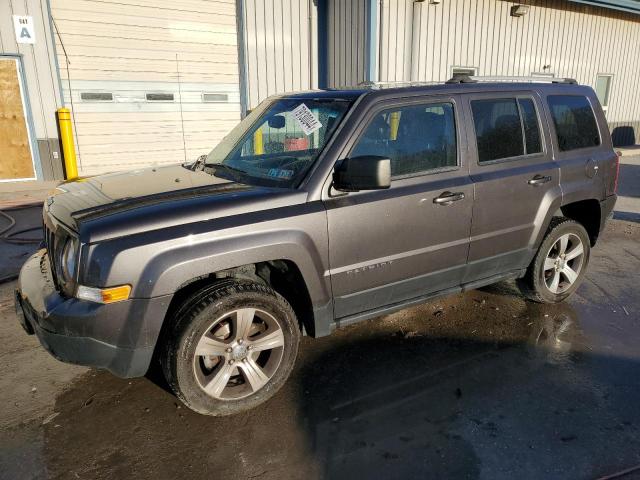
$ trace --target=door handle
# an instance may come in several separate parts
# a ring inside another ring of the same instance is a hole
[[[540,185],[548,182],[551,181],[552,177],[551,176],[535,175],[533,178],[528,181],[529,186],[530,185]]]
[[[465,194],[462,192],[453,192],[445,191],[437,197],[433,199],[433,203],[440,205],[449,205],[454,202],[461,200],[465,198]]]

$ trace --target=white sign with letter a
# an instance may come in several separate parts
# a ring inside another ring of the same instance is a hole
[[[13,15],[13,19],[16,38],[17,43],[22,44],[35,44],[36,40],[35,34],[35,30],[32,16],[27,16]]]

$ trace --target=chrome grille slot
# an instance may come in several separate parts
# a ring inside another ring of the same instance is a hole
[[[55,233],[45,222],[44,227],[44,235],[47,253],[49,259],[52,275],[56,289],[60,291],[60,285],[58,280],[57,257],[56,253],[58,244]]]

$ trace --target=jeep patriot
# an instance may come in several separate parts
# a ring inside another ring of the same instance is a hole
[[[226,415],[252,408],[274,395],[292,372],[301,334],[316,337],[330,334],[335,328],[385,314],[434,298],[514,278],[528,300],[551,303],[563,301],[577,289],[585,275],[590,253],[615,203],[618,163],[604,114],[593,90],[569,79],[484,81],[474,77],[456,77],[442,84],[335,89],[280,95],[267,99],[241,121],[209,154],[192,163],[152,167],[64,182],[47,198],[43,210],[45,247],[32,256],[21,269],[15,303],[24,330],[37,336],[48,352],[63,361],[107,369],[121,377],[144,376],[153,362],[159,362],[171,388],[188,407],[203,414]]]

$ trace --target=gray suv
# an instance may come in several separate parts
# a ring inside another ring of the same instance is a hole
[[[569,80],[489,82],[467,77],[457,77],[443,84],[314,91],[272,97],[253,110],[211,153],[190,164],[153,167],[63,183],[45,202],[43,214],[47,246],[28,260],[21,272],[15,301],[23,327],[59,360],[107,369],[121,377],[143,376],[157,360],[176,395],[190,408],[203,414],[226,415],[252,408],[274,395],[292,371],[301,335],[316,337],[330,334],[335,328],[389,313],[440,296],[464,291],[507,279],[517,279],[524,295],[536,302],[560,302],[575,291],[585,274],[591,250],[615,204],[618,161],[603,112],[592,89]]]

